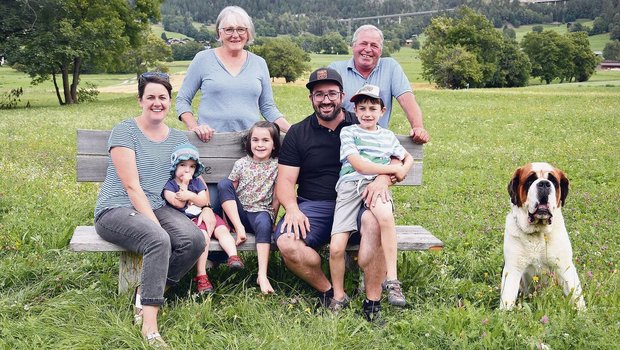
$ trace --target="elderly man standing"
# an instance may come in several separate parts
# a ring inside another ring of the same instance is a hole
[[[356,115],[343,109],[342,104],[344,97],[341,77],[335,70],[327,68],[319,68],[311,74],[306,86],[309,90],[314,113],[291,127],[285,137],[280,151],[276,192],[279,200],[286,210],[285,215],[277,225],[274,238],[288,268],[312,287],[318,291],[319,300],[324,307],[329,307],[332,301],[333,291],[331,284],[321,268],[321,258],[316,250],[328,243],[330,239],[337,193],[335,187],[341,166],[339,157],[340,143],[339,133],[343,127],[357,123]],[[361,208],[360,246],[358,263],[364,272],[366,299],[363,304],[363,313],[369,321],[375,320],[379,314],[383,280],[386,274],[386,263],[381,247],[380,229],[377,221],[372,213]],[[362,197],[371,205],[374,200],[386,200],[388,193],[388,187],[391,183],[389,176],[382,175],[377,177],[367,188]]]
[[[351,96],[364,85],[370,84],[379,86],[381,93],[381,97],[386,107],[386,112],[379,122],[380,127],[388,128],[392,110],[392,97],[395,97],[401,106],[411,126],[410,135],[413,141],[422,144],[428,142],[430,137],[423,125],[422,111],[417,103],[410,84],[399,63],[391,58],[381,58],[383,45],[383,32],[373,25],[362,25],[355,32],[352,39],[352,46],[353,56],[350,60],[333,62],[329,67],[335,69],[344,79],[344,91],[347,96]],[[343,105],[346,110],[353,111],[354,104],[346,99]]]

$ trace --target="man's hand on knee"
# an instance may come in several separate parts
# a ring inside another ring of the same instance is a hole
[[[311,230],[310,229],[310,224],[308,219],[304,213],[298,209],[287,210],[282,222],[281,229],[281,234],[284,235],[289,236],[293,235],[294,239],[306,238],[307,231]]]
[[[391,200],[390,191],[389,193],[388,187],[391,181],[389,176],[378,176],[375,180],[367,185],[362,195],[363,200],[367,207],[371,207],[375,206],[377,200],[381,200],[384,204]]]

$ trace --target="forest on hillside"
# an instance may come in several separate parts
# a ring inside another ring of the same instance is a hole
[[[195,21],[207,24],[213,23],[221,9],[229,5],[237,5],[242,7],[256,20],[275,18],[286,14],[301,21],[304,17],[319,22],[323,21],[330,22],[339,19],[363,17],[455,8],[463,4],[483,14],[492,21],[497,28],[508,22],[515,26],[526,24],[556,22],[570,22],[580,18],[588,18],[593,19],[598,16],[618,14],[619,0],[569,0],[554,4],[523,4],[516,0],[366,0],[240,0],[233,1],[225,0],[166,0],[161,8],[162,15],[190,16]],[[321,27],[317,23],[314,27]]]

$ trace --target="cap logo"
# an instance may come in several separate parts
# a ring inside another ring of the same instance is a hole
[[[328,75],[328,74],[327,70],[321,70],[317,71],[317,80],[320,80],[327,79]]]
[[[359,93],[368,92],[373,92],[374,88],[374,87],[370,85],[366,85],[360,89]]]

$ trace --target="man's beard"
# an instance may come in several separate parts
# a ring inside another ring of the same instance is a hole
[[[341,110],[341,104],[337,104],[332,101],[331,100],[329,104],[322,103],[318,105],[313,105],[315,112],[316,116],[320,119],[326,122],[329,122],[335,119],[339,114]],[[322,106],[327,106],[325,105],[329,105],[333,106],[333,111],[327,114],[325,114],[321,113],[320,108]]]

